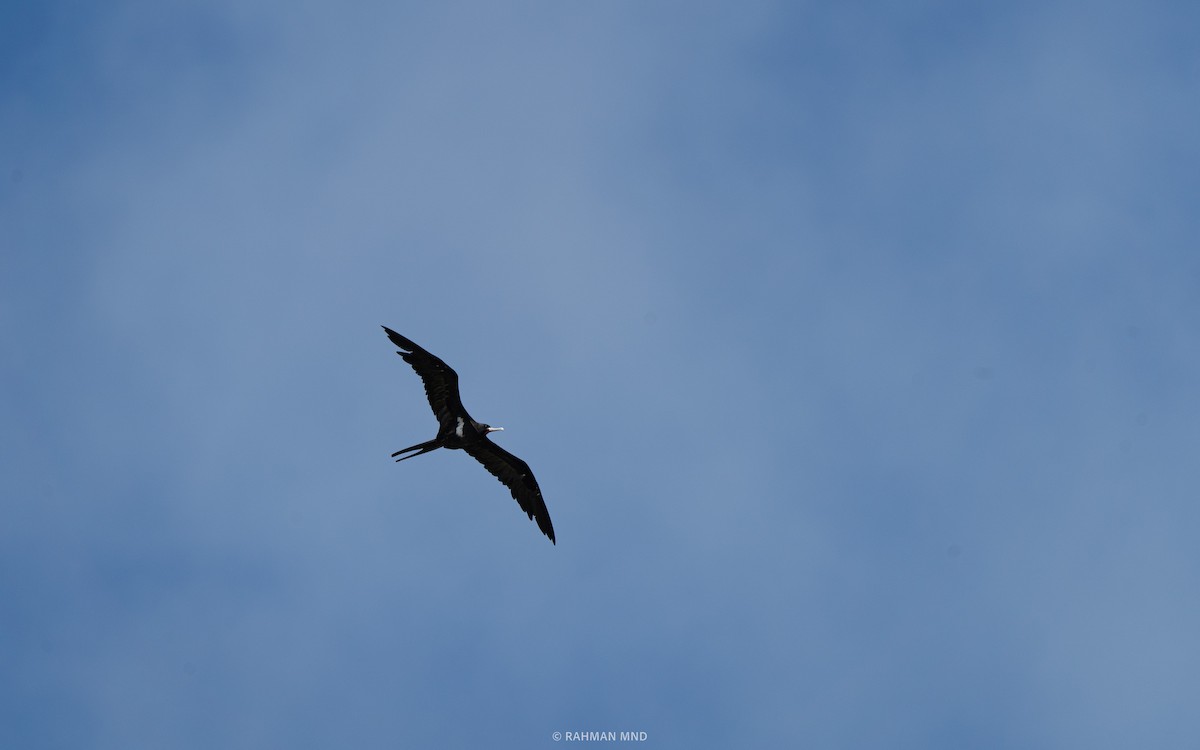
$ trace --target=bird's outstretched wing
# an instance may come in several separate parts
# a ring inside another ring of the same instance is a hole
[[[536,521],[541,531],[555,544],[555,536],[549,513],[536,480],[527,464],[520,459],[485,437],[479,441],[465,447],[465,451],[481,463],[492,474],[510,489],[512,495],[529,518]]]
[[[415,371],[422,380],[430,406],[440,423],[444,423],[454,415],[465,414],[459,395],[458,378],[457,373],[439,358],[384,325],[384,330],[395,346],[403,351],[397,352]]]

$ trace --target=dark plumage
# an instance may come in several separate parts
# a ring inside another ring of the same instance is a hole
[[[398,462],[440,448],[465,450],[506,486],[529,518],[535,520],[543,533],[555,544],[555,536],[550,517],[539,487],[528,465],[523,461],[491,441],[486,434],[503,429],[476,422],[468,413],[460,401],[457,373],[440,359],[384,325],[384,330],[392,342],[401,350],[398,354],[411,366],[422,380],[429,403],[439,423],[438,435],[432,440],[412,446],[392,454]]]

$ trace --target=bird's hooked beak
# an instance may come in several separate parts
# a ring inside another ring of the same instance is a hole
[[[495,427],[489,426],[486,431],[485,434],[496,431],[502,431],[505,429],[502,427]]]

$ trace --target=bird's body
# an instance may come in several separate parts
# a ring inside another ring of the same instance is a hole
[[[487,433],[504,429],[477,422],[466,412],[459,396],[457,374],[440,359],[384,325],[388,338],[401,350],[398,354],[410,365],[422,379],[429,403],[440,425],[435,439],[392,453],[397,462],[441,448],[465,450],[506,486],[530,519],[535,520],[543,533],[555,544],[554,530],[538,484],[527,464],[490,440]]]

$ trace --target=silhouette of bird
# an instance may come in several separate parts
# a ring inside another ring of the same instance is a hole
[[[439,423],[438,435],[433,439],[390,454],[399,462],[441,448],[462,449],[478,461],[510,490],[513,497],[531,520],[535,520],[541,531],[555,544],[555,536],[549,513],[536,480],[527,464],[489,439],[487,433],[504,430],[475,421],[464,408],[460,399],[457,373],[439,358],[389,328],[382,326],[388,337],[401,351],[397,352],[414,370],[422,380],[429,403]]]

